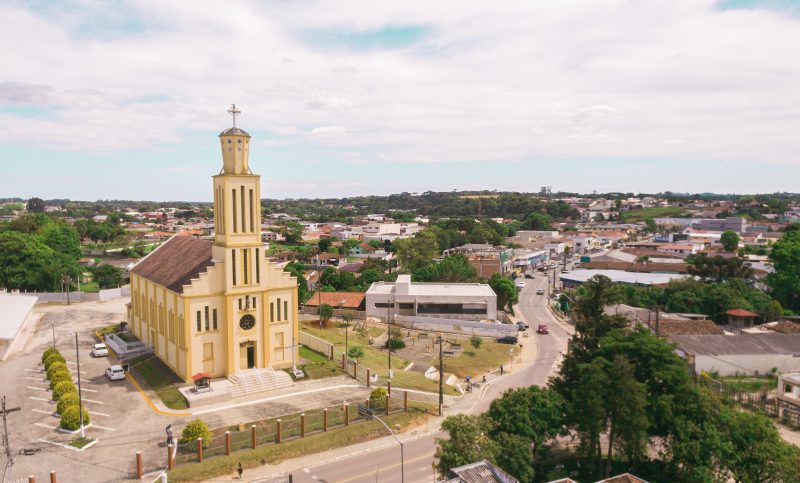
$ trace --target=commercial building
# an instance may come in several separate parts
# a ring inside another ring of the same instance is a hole
[[[661,273],[631,272],[619,270],[587,269],[578,269],[567,272],[560,272],[559,277],[564,286],[569,287],[580,285],[597,275],[601,275],[609,278],[614,283],[640,285],[660,285],[669,283],[672,280],[686,278],[686,275],[674,273]]]
[[[487,244],[466,244],[444,251],[445,256],[458,253],[466,256],[479,277],[488,278],[497,273],[503,276],[510,275],[514,269],[513,260],[513,250],[509,248],[497,247]]]
[[[677,344],[677,353],[686,359],[688,363],[698,374],[702,372],[716,372],[723,376],[738,375],[766,375],[776,369],[779,373],[800,371],[800,334],[786,334],[772,333],[768,334],[716,335],[674,335],[670,339]]]
[[[154,353],[184,381],[189,382],[194,374],[204,372],[213,377],[227,377],[248,369],[291,367],[295,355],[297,334],[297,280],[267,260],[261,237],[260,177],[249,169],[249,133],[233,126],[220,134],[223,162],[223,171],[213,177],[215,235],[213,241],[190,237],[172,237],[131,269],[131,306],[129,314],[130,327],[136,337],[154,348]]]
[[[10,353],[15,352],[24,345],[26,337],[21,336],[24,327],[32,329],[38,319],[34,314],[32,310],[38,299],[36,296],[14,294],[0,293],[0,329],[0,361],[4,360]]]
[[[412,283],[410,275],[400,275],[395,283],[377,282],[372,284],[366,294],[366,313],[368,317],[384,318],[395,315],[455,318],[466,320],[493,320],[497,318],[497,296],[488,285],[473,283]]]

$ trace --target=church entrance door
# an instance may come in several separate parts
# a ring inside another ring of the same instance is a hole
[[[240,366],[242,369],[246,368],[248,369],[256,367],[255,346],[254,342],[246,342],[241,344],[240,345]]]

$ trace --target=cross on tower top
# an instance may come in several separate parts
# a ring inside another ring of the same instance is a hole
[[[233,126],[235,129],[236,125],[235,123],[236,121],[236,116],[241,114],[241,111],[236,108],[235,104],[232,104],[230,109],[227,110],[228,113],[231,114],[233,121]]]

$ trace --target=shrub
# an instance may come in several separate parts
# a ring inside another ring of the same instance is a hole
[[[68,373],[68,368],[66,363],[59,362],[55,362],[50,365],[46,372],[47,374],[47,378],[49,381],[56,372],[67,371]]]
[[[404,341],[399,339],[388,339],[385,347],[390,349],[394,351],[395,350],[402,349],[406,346]]]
[[[370,395],[370,406],[372,410],[385,408],[386,397],[388,393],[386,389],[380,387],[373,390]]]
[[[80,413],[78,405],[73,405],[64,409],[63,413],[61,413],[60,427],[69,430],[76,430],[80,428]],[[89,414],[85,408],[83,411],[83,419],[84,427],[90,423]]]
[[[474,335],[470,338],[470,344],[476,349],[480,348],[482,344],[483,340],[480,336]]]
[[[62,381],[55,385],[52,392],[52,396],[54,401],[59,401],[60,397],[68,393],[72,392],[77,394],[77,389],[72,381]]]
[[[59,354],[52,354],[46,358],[44,362],[44,366],[45,370],[49,369],[50,365],[57,362],[65,363],[66,364],[64,357]]]
[[[72,377],[70,373],[66,371],[59,371],[54,373],[50,379],[50,390],[54,389],[56,385],[64,381],[72,382]]]
[[[79,406],[79,399],[77,393],[69,392],[61,396],[57,404],[56,414],[63,415],[66,409],[71,406]]]
[[[363,357],[364,357],[364,351],[362,347],[357,345],[353,346],[351,346],[348,350],[347,354],[351,359],[355,359],[357,360]]]
[[[46,349],[43,353],[41,358],[41,362],[44,363],[46,359],[50,356],[54,354],[59,354],[60,356],[60,352],[56,349],[51,347],[51,348]]]
[[[212,442],[212,434],[205,422],[199,418],[189,422],[183,430],[178,443],[192,443],[198,438],[203,438],[203,448],[207,448]]]

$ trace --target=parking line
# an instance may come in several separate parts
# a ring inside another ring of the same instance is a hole
[[[85,398],[81,399],[85,402],[89,402],[97,404],[104,404],[103,402],[90,399]]]
[[[27,379],[43,382],[45,380],[40,377],[36,377],[26,376]]]
[[[38,441],[44,442],[59,446],[63,446],[63,444],[61,443],[54,442],[44,439],[40,438]]]
[[[104,417],[110,417],[110,415],[104,413],[92,411],[90,410],[87,412],[94,415],[96,415]]]
[[[29,396],[30,399],[35,400],[47,402],[48,402],[52,401],[50,399],[40,398],[39,397]]]
[[[32,409],[32,411],[44,414],[53,415],[53,412],[50,412],[37,409]]]
[[[34,390],[43,391],[47,391],[47,389],[45,388],[34,387],[30,386],[25,386],[28,388]]]
[[[52,426],[40,423],[33,423],[38,426],[43,427],[50,429],[52,429],[54,430],[58,428],[56,426]]]
[[[92,393],[96,393],[99,391],[90,389],[83,387],[82,386],[81,391],[83,391]]]
[[[38,369],[35,369],[25,368],[26,371],[39,373],[43,373],[43,371]]]
[[[116,429],[97,425],[96,424],[92,424],[91,427],[105,430],[110,431],[116,431]]]

